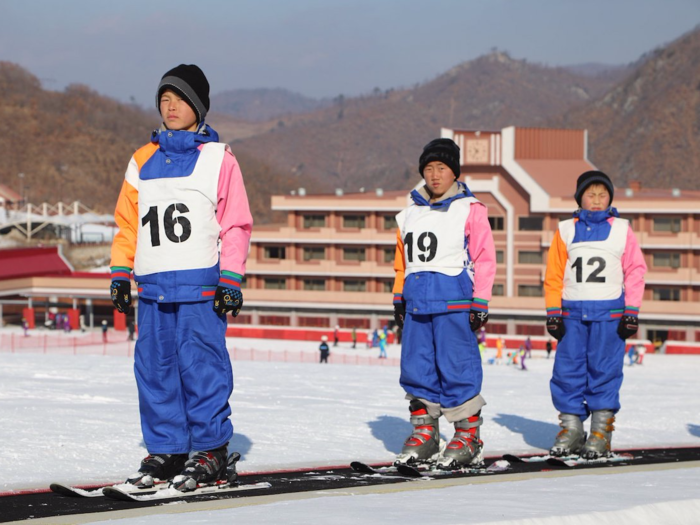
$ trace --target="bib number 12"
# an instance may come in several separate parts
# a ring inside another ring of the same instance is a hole
[[[605,283],[606,281],[605,276],[599,276],[606,268],[606,261],[601,257],[592,257],[586,262],[587,266],[596,266],[594,270],[589,274],[585,281],[589,283]],[[576,280],[577,283],[583,283],[583,259],[580,257],[574,261],[571,268],[575,270]]]
[[[181,215],[174,217],[176,211],[181,214],[189,212],[188,207],[183,203],[175,203],[167,207],[163,215],[163,226],[166,237],[173,243],[180,243],[184,242],[190,237],[192,230],[190,221],[185,217]],[[149,226],[152,247],[160,246],[160,233],[159,216],[157,206],[151,206],[147,214],[142,218],[141,222],[142,226],[150,225]],[[178,235],[175,230],[175,225],[180,225],[182,232]]]

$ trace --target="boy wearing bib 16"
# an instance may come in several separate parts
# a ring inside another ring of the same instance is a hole
[[[556,456],[579,454],[588,460],[611,454],[611,440],[615,415],[620,409],[619,392],[622,382],[626,339],[637,333],[639,310],[644,289],[645,262],[639,245],[628,221],[620,218],[616,209],[611,206],[615,190],[608,176],[598,171],[588,171],[578,178],[575,198],[580,208],[571,219],[560,222],[550,247],[544,286],[547,311],[547,331],[559,341],[550,386],[554,406],[559,412],[561,429],[549,453]],[[591,415],[590,433],[587,438],[582,424]]]
[[[111,299],[118,310],[127,314],[131,304],[130,279],[132,269],[139,293],[138,330],[134,366],[138,391],[143,438],[149,454],[142,462],[138,472],[126,482],[149,487],[156,479],[169,480],[176,490],[193,490],[199,484],[209,484],[226,478],[227,447],[233,432],[229,400],[233,387],[232,369],[225,342],[227,310],[236,317],[243,303],[240,287],[249,248],[252,219],[240,169],[229,147],[218,142],[218,134],[203,121],[209,108],[209,83],[198,66],[182,64],[164,74],[158,87],[156,101],[164,125],[152,133],[151,142],[135,152],[129,164],[114,216],[120,229],[113,242]]]
[[[488,306],[496,270],[495,249],[486,207],[475,198],[465,184],[457,181],[460,171],[460,149],[451,139],[435,139],[425,146],[419,162],[419,169],[426,185],[411,192],[412,204],[397,215],[397,247],[395,261],[394,307],[396,322],[403,330],[400,382],[406,393],[414,429],[397,458],[396,463],[412,463],[436,460],[440,467],[451,468],[480,462],[483,444],[480,438],[481,408],[486,404],[481,395],[482,365],[475,332],[488,321]],[[442,414],[456,427],[454,436],[440,456],[439,418]]]

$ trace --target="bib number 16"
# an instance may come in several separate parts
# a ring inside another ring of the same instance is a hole
[[[183,203],[175,203],[167,207],[163,215],[163,226],[166,237],[173,243],[181,243],[187,241],[191,234],[192,230],[190,221],[185,217],[181,215],[174,217],[175,212],[182,214],[189,212],[188,207]],[[149,226],[152,247],[160,246],[160,234],[159,215],[157,206],[151,206],[148,212],[141,220],[141,226]],[[178,235],[175,230],[176,225],[181,226],[181,233]]]

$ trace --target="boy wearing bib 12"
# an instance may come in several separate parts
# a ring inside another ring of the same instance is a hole
[[[218,134],[203,121],[209,108],[209,83],[198,66],[182,64],[164,74],[155,97],[164,125],[152,133],[151,142],[135,152],[129,164],[114,215],[119,228],[112,245],[112,301],[119,312],[128,313],[131,302],[130,280],[132,269],[139,293],[138,336],[135,351],[135,370],[144,443],[149,453],[136,473],[126,482],[149,487],[156,479],[167,480],[178,490],[191,490],[201,483],[212,483],[226,478],[227,448],[233,432],[229,400],[233,387],[233,375],[225,341],[227,310],[236,317],[243,303],[240,287],[249,247],[252,219],[240,169],[229,147],[218,142]]]
[[[441,467],[451,468],[480,462],[483,444],[480,438],[481,408],[486,404],[481,395],[482,365],[475,332],[488,321],[488,306],[496,269],[495,249],[486,207],[475,198],[466,185],[456,180],[460,173],[460,149],[451,139],[435,139],[425,146],[419,161],[419,170],[426,184],[411,192],[412,204],[397,215],[397,245],[395,261],[394,308],[396,322],[403,330],[400,384],[405,390],[414,429],[397,458],[396,463],[413,463],[435,459]],[[455,435],[439,456],[439,419],[442,414],[455,426]]]
[[[554,406],[559,412],[561,429],[549,453],[556,456],[575,454],[591,459],[609,455],[615,414],[620,410],[619,392],[622,382],[626,339],[637,333],[639,310],[644,289],[645,262],[639,245],[628,221],[620,218],[616,209],[611,206],[614,194],[613,184],[605,173],[590,170],[578,178],[575,198],[579,206],[572,219],[561,221],[550,248],[544,286],[547,311],[547,331],[559,341],[550,386]],[[590,433],[587,438],[582,424],[591,415]]]

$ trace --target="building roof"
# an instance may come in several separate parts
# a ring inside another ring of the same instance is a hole
[[[20,194],[6,185],[0,183],[0,201],[9,201],[13,202],[20,201],[22,198]]]
[[[557,197],[569,197],[573,198],[576,188],[576,184],[577,178],[583,173],[596,168],[584,159],[568,160],[553,160],[515,159],[525,170],[550,196]]]
[[[72,274],[73,269],[66,259],[62,255],[60,246],[8,249],[0,250],[0,280],[22,277],[28,277],[54,275],[66,276]]]

